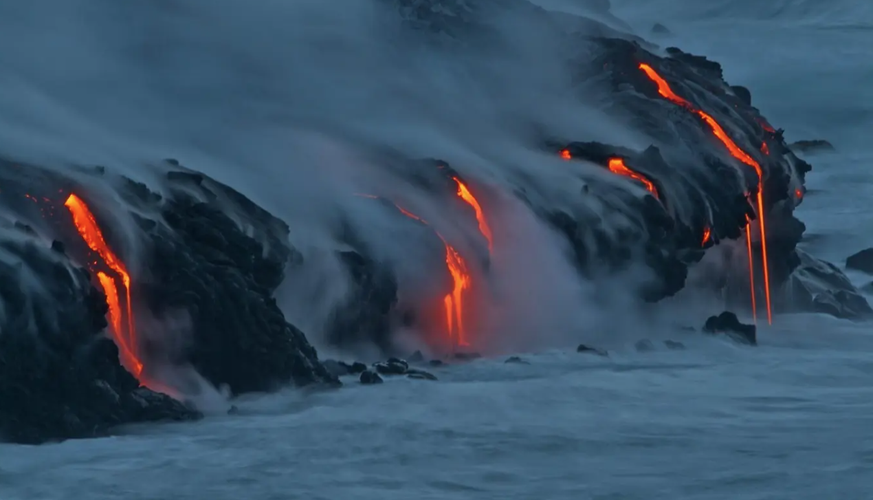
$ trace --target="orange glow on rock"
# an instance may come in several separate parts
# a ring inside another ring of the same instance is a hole
[[[701,246],[705,245],[709,240],[711,236],[711,230],[709,227],[705,227],[704,230]]]
[[[482,208],[476,199],[463,182],[462,183],[458,177],[452,177],[458,187],[457,195],[470,205],[474,210],[480,232],[486,238],[488,245],[489,253],[492,253],[493,249],[493,242],[491,230],[485,218]]]
[[[127,317],[127,332],[122,331],[122,309],[118,292],[114,279],[101,272],[96,275],[107,297],[107,301],[109,306],[110,324],[112,336],[119,348],[122,364],[139,378],[142,372],[143,365],[137,356],[135,351],[137,344],[131,300],[131,279],[123,263],[109,248],[98,225],[94,216],[84,201],[74,194],[70,194],[65,203],[73,218],[74,224],[78,232],[89,248],[100,256],[106,265],[120,277],[125,294],[126,300],[124,311]]]
[[[569,150],[565,149],[559,152],[562,159],[567,160],[571,160],[572,156]]]
[[[766,142],[762,142],[761,147],[761,152],[766,155],[769,155],[770,153],[769,148]]]
[[[640,173],[634,171],[625,165],[623,159],[619,158],[614,158],[609,160],[608,167],[610,171],[616,174],[631,178],[640,182],[643,184],[646,190],[653,194],[656,199],[659,199],[659,195],[653,183]]]
[[[769,263],[767,251],[763,191],[763,171],[760,165],[750,156],[736,145],[716,120],[703,111],[695,108],[690,102],[675,94],[665,80],[649,65],[640,62],[639,67],[657,86],[659,94],[674,103],[689,110],[700,117],[710,128],[713,134],[727,149],[732,156],[741,162],[753,168],[758,176],[757,211],[761,236],[761,244],[766,305],[767,309],[768,323],[772,325],[772,315],[770,295],[769,272]]]

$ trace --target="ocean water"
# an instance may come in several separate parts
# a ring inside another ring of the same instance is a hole
[[[137,427],[114,437],[31,447],[0,445],[0,500],[72,499],[340,499],[643,499],[867,499],[873,474],[873,338],[870,326],[816,315],[777,316],[773,326],[760,328],[760,347],[750,348],[675,331],[665,335],[686,344],[684,351],[635,352],[632,341],[650,336],[646,331],[633,332],[607,359],[576,354],[571,347],[521,355],[530,365],[504,364],[502,357],[436,370],[438,383],[396,379],[370,388],[351,383],[341,390],[317,393],[294,391],[244,399],[237,415],[211,417],[199,423]],[[808,179],[809,192],[799,212],[811,236],[803,245],[816,255],[840,264],[848,254],[873,244],[873,214],[869,202],[873,179],[873,57],[873,8],[863,2],[780,1],[763,8],[756,2],[694,2],[613,0],[614,11],[646,37],[653,22],[666,24],[674,34],[657,40],[722,61],[729,82],[750,87],[755,105],[792,140],[814,138],[831,140],[838,152],[809,158],[815,169]]]

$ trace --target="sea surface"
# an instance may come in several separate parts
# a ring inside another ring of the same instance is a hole
[[[750,348],[677,331],[671,337],[686,344],[686,350],[634,351],[632,337],[609,358],[576,354],[571,347],[520,355],[531,364],[503,364],[504,356],[436,370],[439,382],[393,379],[372,388],[349,383],[342,390],[309,394],[294,390],[238,401],[239,413],[194,423],[138,427],[114,437],[32,447],[0,445],[0,500],[84,499],[264,500],[271,499],[413,499],[805,500],[870,498],[873,485],[873,332],[871,326],[816,315],[777,316],[773,326],[760,328],[760,347]],[[751,88],[754,103],[775,126],[785,129],[788,140],[827,138],[838,151],[808,158],[815,167],[808,180],[809,192],[798,212],[811,236],[803,245],[815,255],[842,265],[846,256],[873,243],[873,3],[857,1],[733,1],[613,0],[614,12],[647,38],[711,57],[724,65],[727,81]],[[648,34],[654,21],[665,24],[673,34],[657,38]],[[864,276],[849,274],[860,285]]]

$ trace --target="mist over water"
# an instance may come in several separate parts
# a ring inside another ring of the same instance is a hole
[[[342,248],[335,231],[349,222],[381,259],[390,260],[411,286],[426,290],[433,278],[424,262],[444,263],[430,231],[355,193],[373,193],[403,203],[474,255],[483,251],[475,220],[446,209],[441,197],[418,187],[391,167],[390,154],[446,160],[486,197],[496,242],[492,278],[485,283],[483,346],[490,353],[520,352],[532,365],[504,365],[499,357],[440,371],[438,384],[396,379],[374,389],[350,384],[339,392],[306,396],[294,391],[239,401],[240,415],[209,418],[197,424],[135,428],[123,436],[31,448],[0,445],[0,497],[7,499],[62,498],[360,498],[479,498],[778,499],[865,498],[873,465],[873,442],[869,436],[871,353],[870,327],[813,315],[781,316],[759,332],[761,346],[754,350],[684,334],[670,325],[692,324],[711,310],[706,297],[686,296],[648,312],[626,302],[626,282],[588,284],[574,278],[562,242],[511,194],[520,181],[536,196],[538,183],[578,191],[574,173],[545,167],[551,160],[532,147],[528,130],[507,124],[545,125],[561,136],[643,147],[648,144],[592,104],[580,104],[565,72],[548,33],[519,18],[494,19],[501,50],[440,51],[402,30],[384,2],[182,0],[178,1],[30,0],[0,5],[0,151],[18,158],[64,167],[69,162],[105,165],[146,181],[154,174],[142,165],[171,156],[234,187],[291,225],[293,243],[311,265],[290,274],[279,297],[290,319],[318,345],[322,319],[345,292],[344,274],[330,252]],[[626,25],[653,42],[705,55],[723,65],[727,82],[751,88],[754,104],[790,140],[827,138],[838,152],[810,157],[809,192],[798,211],[811,237],[800,246],[835,263],[873,243],[873,213],[870,209],[873,118],[873,8],[864,2],[783,0],[770,3],[612,0],[612,27]],[[616,350],[608,361],[545,348],[569,346],[583,339]],[[642,338],[682,340],[687,350],[636,353],[631,344]],[[585,2],[537,0],[543,7],[590,12]],[[649,32],[655,21],[666,25],[673,34],[656,36]]]

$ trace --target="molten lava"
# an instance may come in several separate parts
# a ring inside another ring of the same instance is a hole
[[[110,328],[113,338],[119,349],[122,364],[133,372],[138,378],[142,372],[143,366],[135,352],[137,344],[131,300],[131,279],[123,263],[109,248],[98,225],[94,216],[84,201],[74,194],[70,194],[65,203],[73,218],[74,224],[78,232],[89,248],[100,256],[106,265],[120,277],[125,292],[126,300],[124,310],[122,308],[117,287],[113,278],[102,272],[97,273],[98,280],[106,295],[109,308]],[[124,332],[122,317],[126,314],[127,320],[127,332]]]
[[[438,231],[434,231],[444,245],[446,253],[446,264],[453,281],[453,290],[443,297],[443,306],[445,310],[446,324],[449,340],[454,342],[456,346],[469,346],[466,333],[464,317],[464,291],[470,288],[472,280],[465,261],[455,249]],[[400,213],[427,226],[431,226],[428,222],[415,214],[407,210],[395,202],[394,205]],[[356,194],[360,196],[375,199],[380,198],[374,195]],[[477,219],[481,211],[477,202],[474,206],[477,210]],[[490,245],[490,230],[486,233]],[[463,196],[459,187],[459,196]],[[480,221],[480,224],[484,223],[484,217]],[[460,187],[463,185],[456,179]]]
[[[567,160],[571,160],[572,156],[569,150],[565,149],[559,152],[562,159]]]
[[[709,227],[705,227],[704,229],[701,246],[705,245],[710,239],[711,235],[711,230]]]
[[[643,175],[632,170],[624,164],[623,158],[611,158],[608,163],[608,167],[611,172],[634,179],[642,183],[647,191],[653,194],[656,199],[659,199],[659,195],[653,183]]]
[[[761,147],[761,152],[766,155],[769,155],[770,153],[769,148],[766,142],[762,142]]]
[[[458,187],[457,195],[470,205],[474,210],[480,232],[484,236],[488,243],[489,253],[493,253],[493,245],[492,234],[480,205],[476,199],[463,182],[457,177],[452,177]]]
[[[730,154],[743,163],[755,169],[758,178],[757,203],[757,210],[761,236],[761,246],[765,287],[765,296],[767,308],[768,323],[772,324],[772,318],[769,277],[769,264],[767,252],[763,193],[764,180],[762,167],[749,155],[737,146],[715,119],[703,111],[696,108],[688,101],[674,93],[667,82],[649,65],[640,62],[639,67],[656,85],[661,96],[699,116],[710,128],[713,134],[728,150]],[[750,268],[752,268],[751,253],[750,251]],[[754,288],[751,291],[754,298]]]

